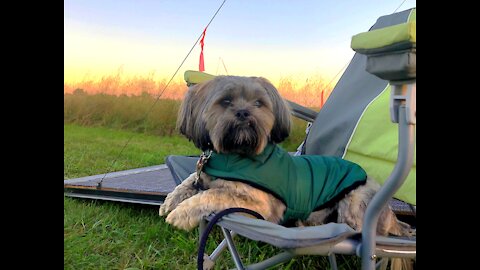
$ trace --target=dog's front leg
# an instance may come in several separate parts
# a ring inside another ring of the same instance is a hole
[[[193,173],[179,185],[170,193],[167,196],[164,202],[160,207],[159,211],[159,215],[163,216],[167,214],[173,210],[183,201],[193,196],[199,192],[201,187],[205,187],[208,183],[205,178],[204,173],[198,182],[197,179],[197,173]]]
[[[213,213],[217,213],[225,209],[236,207],[240,207],[250,209],[259,213],[268,220],[272,215],[272,210],[269,204],[265,204],[262,200],[258,200],[253,196],[242,196],[240,197],[232,192],[225,192],[225,190],[215,189],[209,189],[198,194],[182,202],[167,216],[166,221],[174,226],[188,231],[198,226],[199,222],[204,218]]]

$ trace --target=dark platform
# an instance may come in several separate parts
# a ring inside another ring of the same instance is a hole
[[[108,173],[104,179],[100,188],[96,188],[104,174],[64,180],[64,192],[65,196],[74,197],[96,199],[134,203],[157,205],[161,204],[168,193],[172,191],[176,185],[171,174],[169,169],[165,164],[153,166],[123,171]]]

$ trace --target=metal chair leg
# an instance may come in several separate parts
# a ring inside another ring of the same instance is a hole
[[[331,267],[332,270],[338,270],[338,268],[335,254],[334,253],[330,253],[328,256],[328,257]]]
[[[231,235],[229,230],[222,227],[221,228],[223,234],[224,234],[227,245],[232,257],[235,264],[238,270],[243,270],[245,269],[239,255],[237,251]]]

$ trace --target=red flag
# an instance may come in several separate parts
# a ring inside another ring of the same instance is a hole
[[[205,28],[202,34],[202,37],[200,41],[201,49],[199,64],[199,71],[201,72],[205,71],[204,64],[204,57],[203,53],[204,41],[205,35],[207,28]]]

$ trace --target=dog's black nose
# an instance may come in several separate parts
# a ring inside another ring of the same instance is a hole
[[[249,111],[244,109],[240,110],[238,110],[235,115],[238,119],[243,121],[244,120],[250,115]]]

